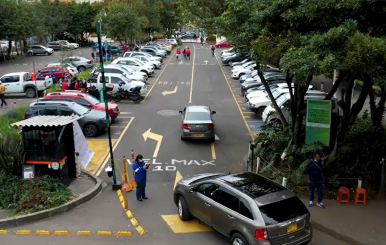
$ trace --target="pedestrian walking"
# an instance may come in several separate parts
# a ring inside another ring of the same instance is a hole
[[[5,97],[4,97],[5,95],[6,87],[3,85],[1,79],[0,81],[0,94],[1,104],[1,108],[8,108],[7,105],[6,100],[5,102]],[[5,107],[2,106],[5,105]]]
[[[176,59],[179,60],[179,56],[181,52],[179,47],[176,51]]]
[[[316,188],[317,190],[318,195],[317,202],[317,206],[324,208],[323,200],[324,190],[324,176],[323,172],[325,167],[324,164],[324,160],[323,162],[320,158],[320,154],[319,153],[315,153],[313,159],[310,159],[307,164],[305,169],[306,179],[306,180],[309,185],[309,205],[310,207],[314,205],[313,201],[314,199],[314,192]]]
[[[186,49],[184,49],[182,53],[183,55],[183,60],[186,60]]]
[[[215,47],[213,44],[210,49],[211,49],[212,57],[214,57]]]
[[[191,55],[190,50],[188,47],[185,52],[187,59],[191,60],[190,59],[190,53]]]
[[[201,44],[203,47],[203,43],[204,39],[202,35],[200,39],[201,40]]]
[[[91,54],[93,61],[95,61],[95,54],[93,50]]]
[[[145,164],[143,160],[143,156],[140,154],[138,154],[133,164],[133,170],[135,174],[134,176],[137,187],[136,190],[136,197],[138,201],[142,201],[143,199],[147,200],[148,198],[145,193],[147,177],[147,169],[149,168],[150,164],[150,163]]]
[[[197,41],[197,36],[195,32],[193,36],[193,37],[195,41],[196,43]]]

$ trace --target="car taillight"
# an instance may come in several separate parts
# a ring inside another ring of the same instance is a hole
[[[209,124],[208,129],[209,130],[213,130],[214,128],[214,124]]]
[[[87,61],[88,64],[92,64],[92,61]]]
[[[184,129],[188,129],[188,125],[187,124],[183,124],[182,127]]]
[[[267,229],[257,229],[255,232],[255,238],[258,240],[268,240]]]
[[[23,117],[23,119],[26,119],[26,114],[24,112]]]

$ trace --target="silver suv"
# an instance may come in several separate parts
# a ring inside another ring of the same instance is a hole
[[[312,238],[312,231],[309,211],[296,195],[292,191],[260,175],[248,172],[234,174],[201,174],[185,178],[178,182],[174,194],[174,201],[178,208],[178,213],[181,220],[186,221],[193,216],[230,238],[232,245],[293,245],[308,244]]]

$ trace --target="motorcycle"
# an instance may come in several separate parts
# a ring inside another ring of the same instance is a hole
[[[100,94],[98,88],[97,90],[96,86],[90,86],[92,87],[88,87],[86,91],[87,93],[96,98],[99,98]]]
[[[140,94],[141,87],[138,87],[132,88],[128,91],[123,88],[122,87],[123,83],[121,82],[119,85],[118,92],[114,94],[113,100],[116,102],[120,102],[122,99],[126,99],[131,100],[135,103],[140,103],[142,99],[141,95]]]

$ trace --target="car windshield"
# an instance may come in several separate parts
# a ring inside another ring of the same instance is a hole
[[[251,75],[253,77],[257,75],[258,75],[258,74],[257,70],[256,70],[252,72]]]
[[[188,120],[193,120],[202,121],[211,120],[210,113],[207,111],[201,111],[197,112],[197,111],[190,112],[191,111],[187,112],[185,119]]]
[[[74,103],[74,104],[70,106],[74,111],[80,115],[83,115],[89,112],[91,110],[89,109],[88,109],[78,104]]]
[[[309,213],[307,209],[301,201],[296,197],[291,198],[269,204],[259,207],[260,212],[267,226],[271,225],[275,225],[289,220]]]
[[[84,98],[89,102],[94,105],[96,105],[100,103],[100,101],[94,97],[90,95],[86,95]]]
[[[277,105],[280,107],[287,101],[287,97],[282,94],[282,95],[278,97],[276,101],[277,101]],[[274,109],[273,105],[272,106]]]
[[[137,59],[134,60],[141,65],[143,65],[145,64],[141,61]]]

